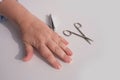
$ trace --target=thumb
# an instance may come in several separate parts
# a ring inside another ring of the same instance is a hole
[[[25,44],[26,55],[23,59],[23,61],[28,61],[32,58],[33,54],[33,47],[31,45],[27,44]]]

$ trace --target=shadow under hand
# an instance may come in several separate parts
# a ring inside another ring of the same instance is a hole
[[[11,21],[8,21],[0,23],[5,26],[10,32],[14,41],[18,44],[19,51],[18,52],[16,56],[15,57],[16,60],[21,60],[22,62],[23,57],[26,55],[24,45],[22,41],[21,32],[17,24],[16,24]],[[47,59],[46,61],[34,47],[34,51],[35,55],[46,63],[48,63],[46,64],[52,67],[47,61]]]
[[[19,51],[17,55],[15,57],[16,60],[20,60],[25,56],[24,52],[25,54],[24,46],[22,42],[20,30],[18,27],[19,26],[11,21],[7,20],[6,22],[1,22],[1,24],[5,26],[10,32],[12,35],[13,40],[18,44]]]

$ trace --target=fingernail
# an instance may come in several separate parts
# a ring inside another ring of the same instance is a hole
[[[66,46],[67,45],[69,44],[70,43],[65,40],[63,40],[63,42]]]
[[[34,53],[28,53],[23,59],[23,61],[27,62],[28,61],[32,58],[33,54]]]
[[[68,48],[66,48],[66,51],[67,55],[72,56],[72,51]]]
[[[55,66],[56,69],[61,69],[62,66],[57,62]]]
[[[70,43],[66,42],[65,41],[65,45],[68,45]]]
[[[58,65],[57,69],[61,69],[61,65]]]
[[[65,60],[67,63],[71,63],[72,60],[68,55],[65,59]]]

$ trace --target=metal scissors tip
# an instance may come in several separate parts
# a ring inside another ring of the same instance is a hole
[[[50,24],[49,26],[54,32],[55,28],[55,27],[52,14],[50,14],[49,16]]]

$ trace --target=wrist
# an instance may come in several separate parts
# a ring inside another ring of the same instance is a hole
[[[0,0],[0,14],[2,14],[5,7],[6,6],[10,4],[8,3],[14,2],[12,1],[17,2],[17,0]]]
[[[24,13],[19,16],[18,17],[15,22],[18,24],[21,29],[22,29],[30,25],[30,23],[33,23],[34,21],[34,17],[30,12],[26,11]]]
[[[30,16],[32,16],[32,14],[19,3],[15,0],[3,0],[0,4],[0,14],[4,15],[5,16],[9,19],[17,23],[18,24],[22,24],[22,23],[27,21],[30,20]]]

